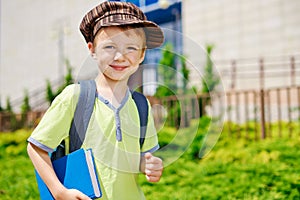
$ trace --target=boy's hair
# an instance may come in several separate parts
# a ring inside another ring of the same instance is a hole
[[[93,42],[97,33],[100,29],[104,27],[115,26],[123,26],[143,28],[146,38],[146,45],[149,49],[161,46],[164,40],[164,35],[160,27],[152,21],[148,21],[145,15],[138,7],[131,3],[127,2],[103,2],[91,10],[84,16],[80,25],[80,30],[84,37],[87,43],[89,42]]]

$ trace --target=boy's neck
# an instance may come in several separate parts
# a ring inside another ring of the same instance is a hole
[[[103,76],[99,75],[98,75],[96,79],[95,79],[97,87],[97,90],[98,94],[99,94],[108,100],[115,106],[119,105],[125,96],[128,89],[127,81],[114,81],[105,79]]]

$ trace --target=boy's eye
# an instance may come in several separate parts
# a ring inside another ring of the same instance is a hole
[[[131,47],[133,46],[126,48],[130,51],[137,51],[139,49],[136,47]]]
[[[115,47],[111,45],[108,45],[103,48],[109,50],[114,50],[115,48]]]

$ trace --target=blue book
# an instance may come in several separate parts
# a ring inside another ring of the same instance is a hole
[[[66,188],[71,189],[76,189],[82,192],[86,195],[93,199],[98,198],[102,196],[99,180],[97,174],[94,160],[91,148],[87,150],[81,149],[73,152],[63,157],[52,162],[54,170],[57,176],[60,181]],[[54,200],[54,199],[47,187],[37,172],[35,171],[41,200]]]

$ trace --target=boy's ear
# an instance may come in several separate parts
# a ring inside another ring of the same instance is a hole
[[[88,42],[87,45],[88,48],[91,54],[95,53],[95,49],[93,43],[92,42]]]
[[[146,49],[143,49],[141,55],[140,61],[139,64],[141,64],[144,60],[146,52]]]

